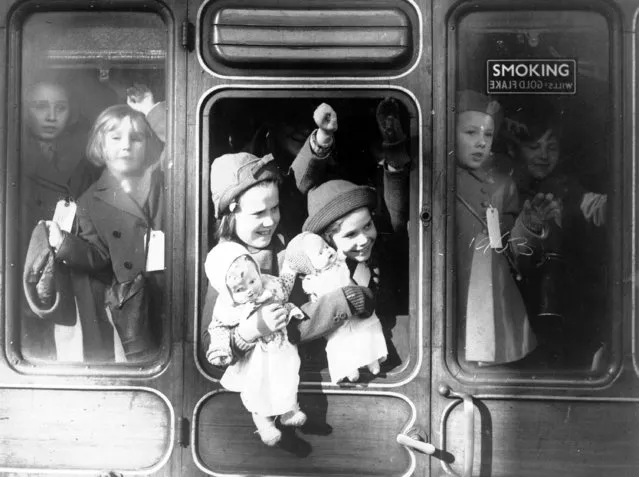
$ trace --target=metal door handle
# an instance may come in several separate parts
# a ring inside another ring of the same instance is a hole
[[[427,438],[425,434],[417,428],[412,428],[405,433],[398,434],[397,441],[400,444],[425,454],[431,455],[435,453],[436,449],[434,445],[426,441]]]
[[[444,384],[439,386],[439,394],[445,397],[461,399],[463,403],[463,412],[465,424],[464,429],[465,442],[464,461],[464,469],[461,477],[472,477],[473,464],[474,460],[474,405],[472,395],[465,393],[459,393],[454,391],[447,385]],[[449,474],[460,476],[446,462],[442,461],[442,465],[445,471]]]

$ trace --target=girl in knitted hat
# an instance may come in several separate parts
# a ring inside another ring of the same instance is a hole
[[[327,336],[326,352],[331,379],[335,384],[345,380],[355,382],[360,379],[359,368],[367,367],[374,376],[380,372],[380,363],[386,359],[388,352],[382,328],[378,317],[374,314],[366,319],[351,318],[344,325]],[[286,250],[287,262],[299,273],[304,275],[302,284],[305,292],[314,300],[335,289],[355,282],[343,255],[331,248],[321,236],[310,232],[303,232],[291,240]]]
[[[116,360],[129,361],[145,361],[157,352],[161,330],[164,258],[164,185],[163,174],[159,166],[159,159],[163,146],[142,114],[126,105],[115,105],[104,110],[97,118],[92,129],[87,147],[87,156],[96,166],[105,166],[102,175],[78,200],[77,217],[80,232],[77,236],[64,231],[54,221],[47,221],[49,244],[54,248],[56,259],[74,269],[86,271],[95,276],[104,276],[110,282],[107,294],[111,303],[111,317],[118,336]],[[147,296],[150,301],[130,299],[136,296]]]
[[[551,194],[539,194],[529,200],[520,208],[516,187],[512,179],[489,168],[492,142],[501,121],[500,104],[483,95],[467,90],[459,93],[457,99],[456,149],[456,244],[458,313],[462,316],[460,337],[465,348],[465,360],[485,365],[512,362],[523,358],[535,348],[536,344],[521,295],[514,281],[511,268],[519,255],[528,254],[546,237],[549,223],[557,217],[558,205]]]
[[[211,165],[210,182],[211,194],[217,230],[217,242],[234,242],[245,247],[262,272],[276,276],[280,274],[284,260],[284,242],[282,236],[276,233],[280,221],[279,200],[279,174],[272,157],[268,155],[260,158],[248,153],[225,154],[215,159]],[[202,334],[202,351],[231,350],[234,360],[246,354],[262,337],[287,326],[288,321],[286,309],[279,303],[266,304],[257,312],[230,329],[212,314],[218,294],[213,287],[209,286],[203,310]],[[291,301],[301,307],[305,319],[291,321],[288,327],[289,339],[295,342],[305,342],[324,336],[343,324],[349,316],[370,313],[372,300],[370,290],[364,287],[350,285],[326,294],[313,303],[309,302],[304,294],[291,296]]]
[[[209,347],[206,358],[215,366],[228,366],[220,382],[228,390],[239,392],[244,405],[251,413],[261,439],[267,445],[272,446],[281,440],[281,433],[274,423],[276,416],[285,426],[302,426],[306,421],[306,415],[300,410],[297,400],[300,361],[296,346],[289,342],[285,327],[259,337],[256,345],[242,357],[231,364],[233,358],[231,348],[224,350],[214,345]],[[230,329],[235,328],[254,314],[259,314],[268,304],[279,304],[286,312],[286,319],[304,317],[300,310],[287,302],[294,276],[289,274],[290,279],[282,279],[261,273],[257,264],[243,245],[228,241],[219,243],[208,254],[205,265],[205,270],[210,283],[219,293],[213,313],[213,333],[218,323]]]

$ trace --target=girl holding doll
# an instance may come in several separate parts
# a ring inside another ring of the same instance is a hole
[[[513,276],[513,269],[519,256],[531,253],[547,235],[548,223],[558,216],[558,205],[551,194],[537,194],[520,207],[515,183],[511,178],[490,168],[492,143],[501,122],[500,104],[474,91],[466,90],[459,93],[457,99],[456,136],[456,253],[458,314],[461,318],[461,344],[465,349],[465,360],[483,365],[493,365],[517,361],[529,354],[536,347],[536,340],[531,328],[523,301]]]
[[[212,201],[217,224],[217,242],[232,241],[244,246],[258,265],[262,273],[278,276],[284,264],[284,240],[276,231],[280,221],[279,200],[279,173],[271,155],[259,158],[249,153],[224,154],[213,161],[210,176]],[[232,327],[224,326],[223,321],[214,319],[213,312],[218,293],[209,285],[203,311],[201,352],[216,353],[216,349],[232,357],[232,361],[244,355],[255,346],[260,338],[287,325],[287,313],[284,307],[277,303],[267,304],[247,319]],[[348,317],[370,314],[372,299],[370,291],[365,287],[351,285],[336,290],[322,297],[314,303],[307,303],[307,297],[292,295],[290,301],[300,306],[305,318],[293,321],[288,327],[288,338],[294,342],[306,342],[324,336],[343,324]]]

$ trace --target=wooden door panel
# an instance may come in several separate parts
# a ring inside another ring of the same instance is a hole
[[[275,448],[268,448],[260,441],[249,413],[242,405],[239,394],[221,391],[205,395],[195,408],[193,449],[194,457],[199,466],[207,472],[227,474],[250,474],[263,472],[266,468],[273,475],[361,475],[386,477],[408,475],[414,464],[409,453],[396,442],[397,435],[403,432],[408,423],[415,420],[414,405],[402,396],[391,393],[378,393],[357,394],[353,392],[327,391],[323,393],[302,390],[299,395],[300,406],[308,415],[308,423],[299,430],[283,429],[283,441]]]
[[[115,469],[122,471],[152,472],[163,466],[171,454],[175,432],[174,425],[174,410],[166,397],[150,389],[137,388],[65,389],[48,389],[8,388],[0,389],[0,467],[6,469],[73,471],[84,470],[97,472]]]
[[[636,424],[639,411],[639,402],[608,402],[581,400],[544,401],[495,399],[475,400],[475,431],[473,475],[535,477],[540,475],[551,476],[599,477],[614,469],[614,476],[635,476],[639,467],[639,456],[636,451],[639,441],[639,429]],[[450,460],[455,460],[450,465],[455,472],[460,473],[466,447],[463,431],[465,424],[461,402],[460,400],[442,424],[446,440],[441,447]],[[437,441],[441,443],[442,435],[438,431]]]

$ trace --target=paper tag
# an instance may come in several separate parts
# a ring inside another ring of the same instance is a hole
[[[486,209],[486,219],[488,230],[489,239],[491,248],[503,248],[502,239],[500,229],[499,216],[499,212],[497,208],[491,206]]]
[[[52,221],[56,223],[60,228],[62,230],[70,234],[72,228],[76,212],[77,206],[75,202],[67,200],[61,200],[57,202],[54,214]]]
[[[165,239],[163,231],[157,230],[151,230],[148,242],[146,269],[147,272],[153,271],[164,270]],[[145,243],[147,238],[145,234]]]

